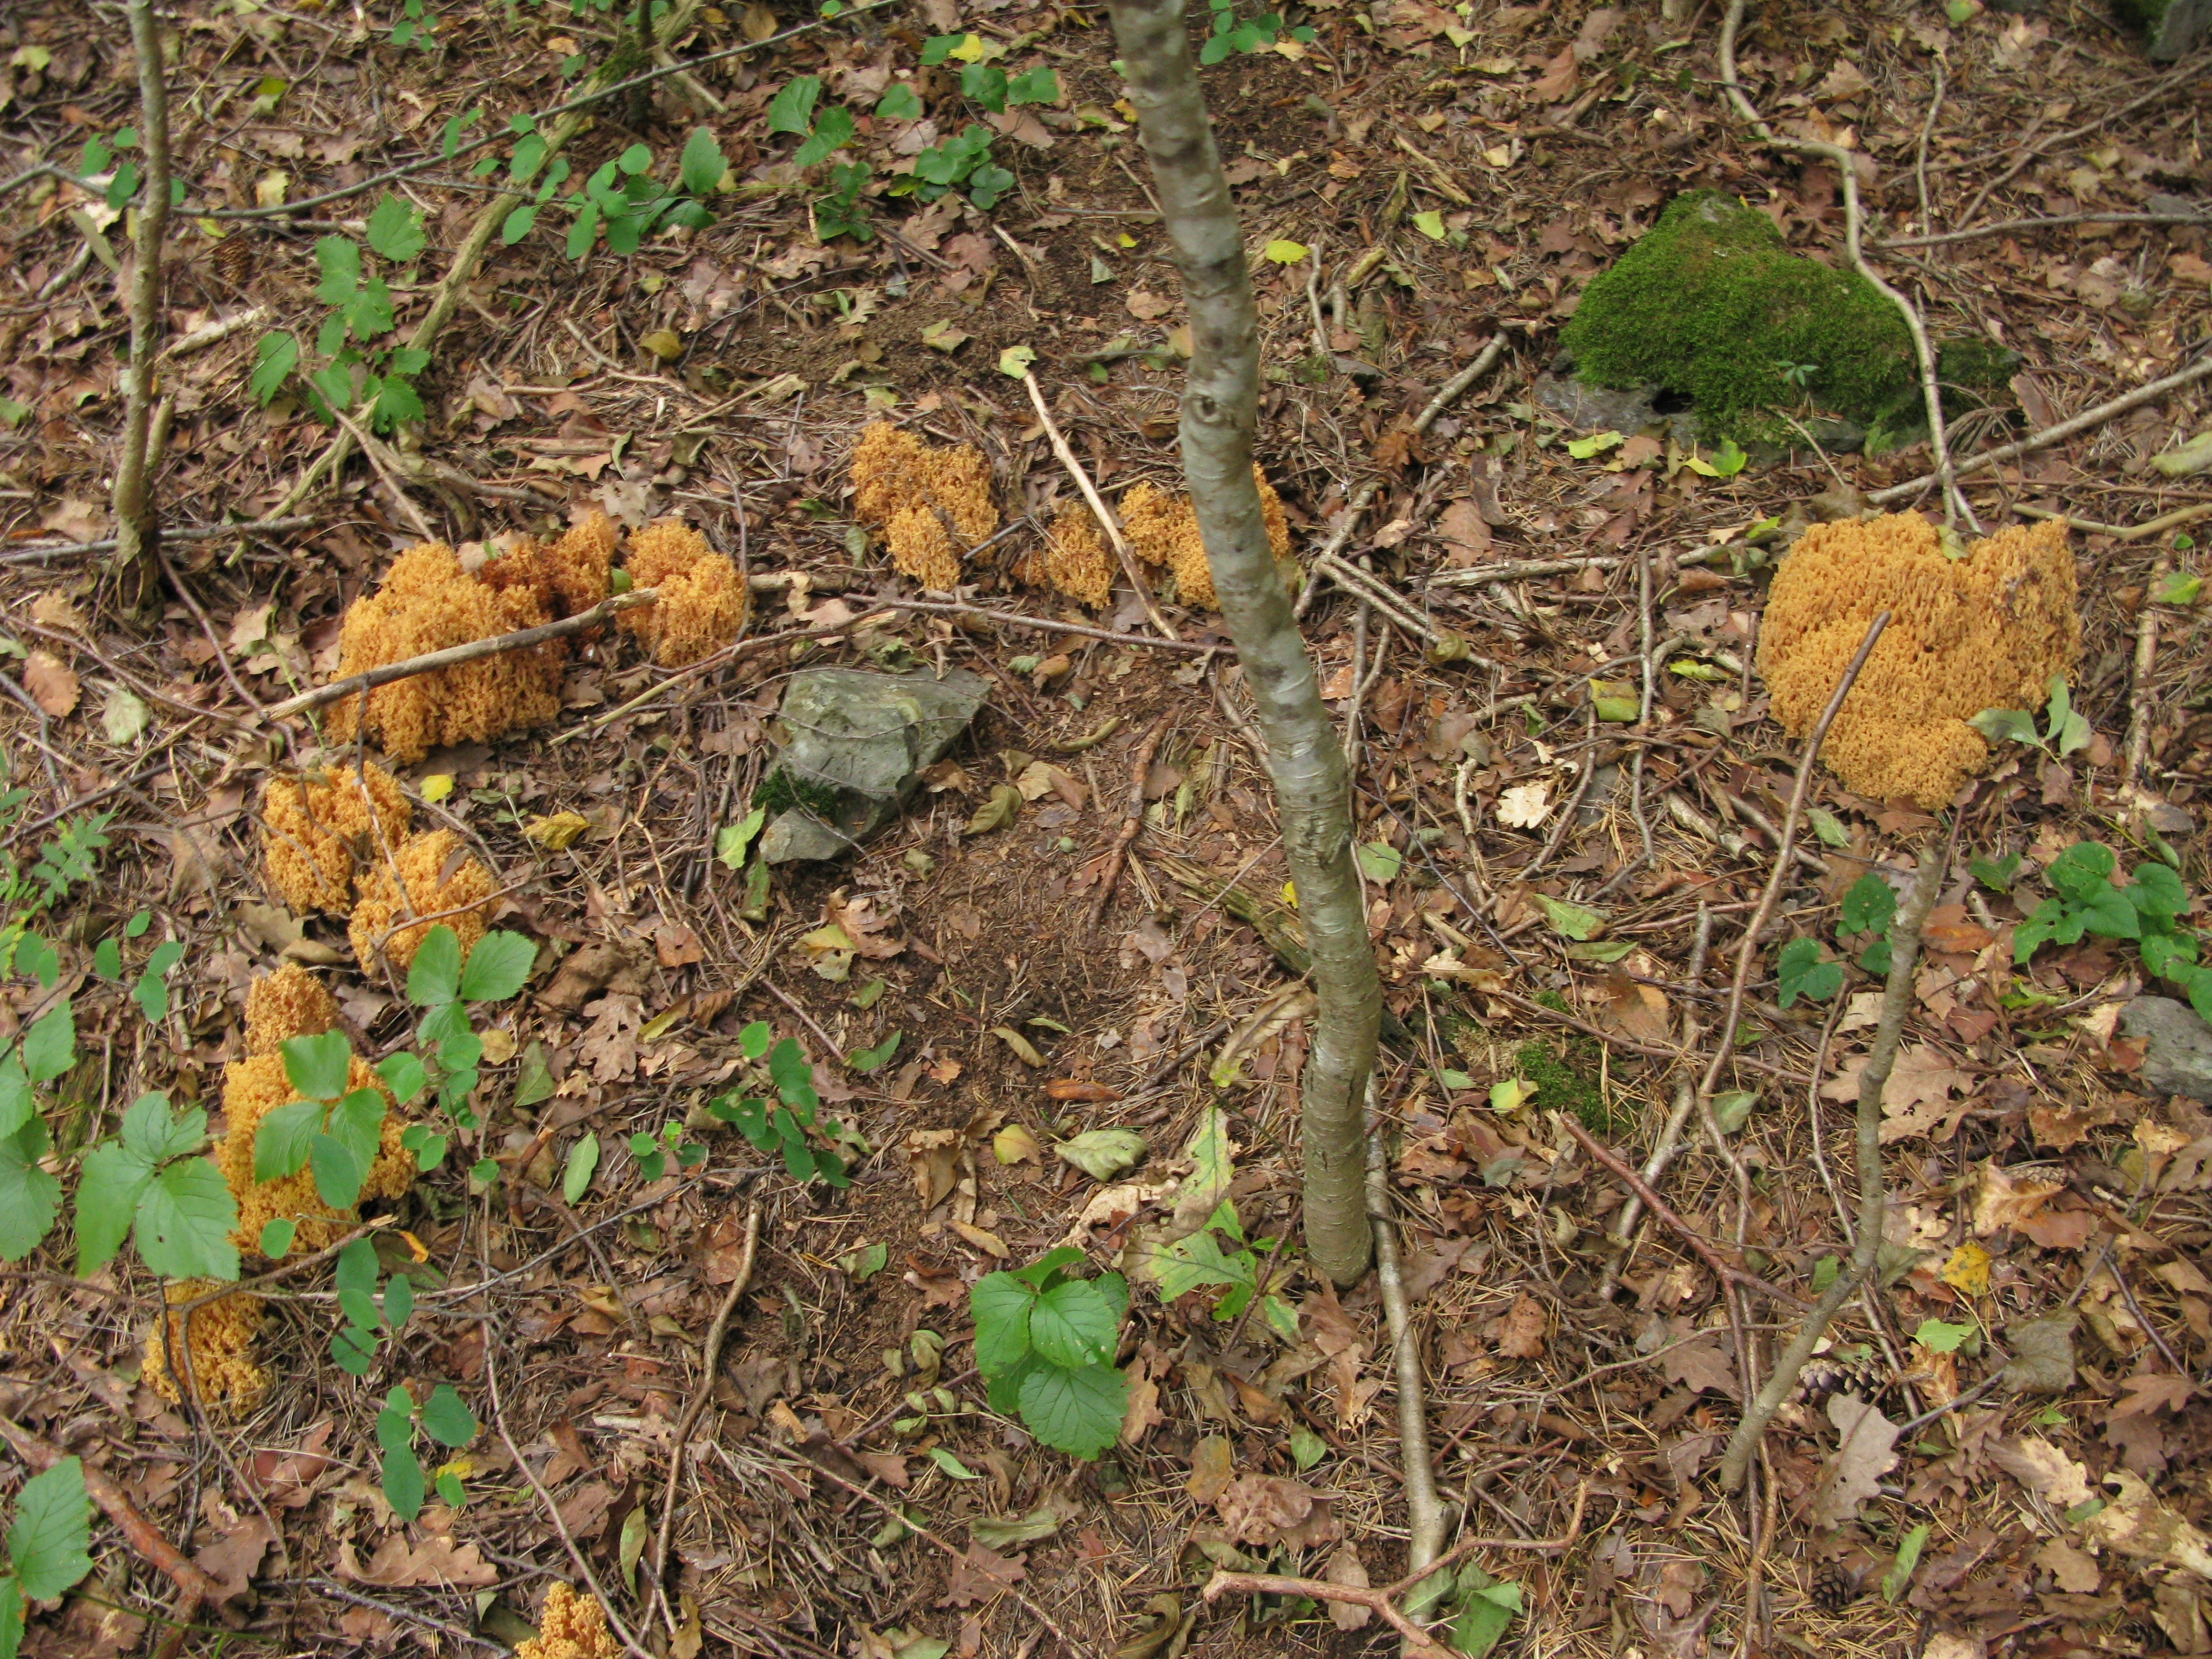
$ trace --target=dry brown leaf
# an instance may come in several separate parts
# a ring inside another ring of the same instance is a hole
[[[1826,1413],[1842,1437],[1838,1450],[1824,1467],[1808,1514],[1812,1524],[1825,1530],[1837,1529],[1856,1519],[1860,1504],[1878,1495],[1881,1477],[1899,1461],[1893,1446],[1901,1430],[1873,1407],[1848,1395],[1838,1394],[1830,1397]]]
[[[1356,1545],[1346,1540],[1330,1554],[1322,1576],[1327,1583],[1346,1588],[1366,1589],[1371,1584],[1369,1575],[1361,1560]],[[1333,1602],[1329,1605],[1332,1621],[1340,1632],[1363,1628],[1371,1618],[1372,1608],[1354,1603]]]
[[[1025,1577],[1025,1565],[1019,1558],[1003,1556],[972,1541],[965,1555],[955,1561],[945,1596],[937,1604],[941,1607],[961,1607],[991,1600],[1012,1588]]]
[[[1951,1102],[1952,1093],[1971,1096],[1974,1078],[1954,1066],[1932,1045],[1919,1044],[1901,1048],[1882,1092],[1883,1121],[1880,1136],[1884,1144],[1923,1133],[1937,1142],[1949,1139],[1971,1101]],[[1838,1076],[1821,1086],[1822,1097],[1840,1102],[1856,1101],[1868,1056],[1861,1054],[1846,1060]]]
[[[1201,1508],[1215,1504],[1234,1477],[1234,1448],[1224,1435],[1206,1435],[1195,1443],[1191,1454],[1191,1472],[1184,1485],[1187,1492]]]
[[[1492,1325],[1491,1336],[1499,1355],[1512,1358],[1540,1358],[1545,1352],[1547,1316],[1543,1304],[1525,1291],[1518,1294],[1510,1310]]]
[[[55,654],[43,648],[31,652],[22,673],[23,683],[41,710],[52,718],[62,718],[73,712],[82,695],[78,676]]]
[[[1285,1544],[1299,1548],[1335,1540],[1342,1530],[1332,1513],[1334,1496],[1285,1477],[1249,1474],[1234,1478],[1217,1497],[1215,1506],[1225,1532],[1236,1541],[1271,1547]]]
[[[404,1534],[395,1533],[386,1537],[364,1569],[355,1560],[350,1540],[340,1544],[337,1576],[387,1588],[440,1587],[477,1587],[498,1582],[499,1570],[483,1559],[475,1543],[456,1546],[452,1538],[430,1534],[418,1546],[410,1547]]]
[[[2100,1582],[2100,1571],[2094,1558],[2067,1541],[2056,1538],[2046,1540],[2036,1552],[2033,1559],[2037,1565],[2051,1573],[2060,1591],[2074,1595],[2094,1594]]]
[[[255,1513],[236,1519],[221,1539],[196,1551],[194,1561],[221,1585],[224,1601],[235,1601],[246,1595],[265,1554],[277,1537],[269,1522]]]
[[[948,1128],[911,1131],[902,1143],[926,1213],[951,1195],[957,1179],[963,1138],[959,1131]]]
[[[878,914],[873,899],[866,896],[848,902],[842,893],[835,893],[825,903],[825,920],[831,925],[842,927],[851,939],[860,957],[872,960],[887,960],[903,953],[908,946],[903,939],[886,937],[887,931],[896,927],[896,919]]]
[[[1694,1389],[1735,1397],[1737,1392],[1733,1359],[1724,1350],[1717,1334],[1662,1352],[1656,1362],[1668,1380],[1686,1384]]]
[[[704,947],[692,929],[681,922],[665,919],[656,927],[653,937],[657,958],[663,968],[674,969],[704,961]]]

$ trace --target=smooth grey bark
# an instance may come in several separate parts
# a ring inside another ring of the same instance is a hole
[[[170,205],[170,160],[164,59],[150,0],[129,0],[126,8],[138,74],[141,108],[141,143],[146,165],[135,246],[135,268],[129,302],[131,340],[124,375],[125,405],[122,452],[118,459],[112,500],[118,528],[113,568],[125,582],[125,598],[135,612],[147,610],[159,585],[153,569],[157,530],[152,503],[152,473],[159,459],[152,452],[153,387],[162,276],[162,251]]]
[[[1267,537],[1251,466],[1259,374],[1256,322],[1241,233],[1199,88],[1180,0],[1113,0],[1111,10],[1125,76],[1183,284],[1194,347],[1181,407],[1181,452],[1222,614],[1243,664],[1266,742],[1286,857],[1310,948],[1319,1011],[1302,1085],[1305,1237],[1310,1261],[1341,1286],[1364,1273],[1373,1246],[1364,1190],[1363,1108],[1376,1054],[1381,995],[1353,857],[1348,771]]]

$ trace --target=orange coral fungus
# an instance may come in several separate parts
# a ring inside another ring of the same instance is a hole
[[[267,1114],[296,1099],[280,1054],[251,1057],[226,1066],[222,1097],[228,1127],[210,1153],[238,1202],[239,1220],[231,1237],[243,1251],[258,1252],[262,1227],[270,1219],[290,1218],[298,1222],[294,1248],[311,1251],[328,1246],[352,1224],[353,1213],[333,1209],[319,1198],[311,1166],[264,1183],[254,1180],[255,1136]],[[391,1097],[368,1065],[356,1055],[350,1059],[348,1091],[374,1088],[385,1096],[387,1106],[378,1152],[362,1186],[361,1198],[397,1198],[411,1186],[416,1169],[415,1157],[400,1144],[405,1121],[390,1109]]]
[[[400,848],[389,865],[380,864],[363,870],[348,934],[363,971],[372,969],[381,942],[382,955],[395,970],[405,970],[430,927],[442,924],[453,929],[465,952],[487,932],[486,908],[495,887],[490,875],[452,830],[441,829],[415,836]],[[435,921],[401,926],[414,917],[436,917]]]
[[[265,1391],[270,1378],[247,1355],[264,1316],[262,1298],[237,1292],[185,1316],[165,1311],[147,1331],[140,1379],[160,1397],[173,1404],[185,1399],[185,1378],[182,1364],[173,1373],[169,1362],[170,1347],[182,1338],[191,1382],[198,1398],[204,1402],[233,1401],[242,1408],[251,1408]],[[173,1282],[166,1287],[166,1300],[173,1308],[225,1287],[216,1280],[194,1279]]]
[[[1105,539],[1094,514],[1083,501],[1063,500],[1048,529],[1041,573],[1054,589],[1095,610],[1107,604],[1119,566]]]
[[[623,1650],[608,1629],[605,1610],[594,1597],[572,1590],[567,1583],[556,1580],[550,1586],[541,1613],[536,1638],[520,1643],[514,1651],[514,1659],[622,1659]]]
[[[261,838],[269,884],[294,911],[321,909],[343,914],[351,908],[356,856],[376,857],[371,830],[380,832],[386,847],[396,847],[408,830],[411,809],[396,781],[380,767],[365,763],[357,775],[351,768],[334,768],[271,781],[264,791]]]
[[[929,588],[945,590],[956,586],[965,550],[988,538],[999,526],[999,516],[990,495],[988,465],[973,445],[933,449],[905,430],[879,420],[866,427],[850,462],[856,514],[861,520],[881,527],[896,568]]]
[[[1132,549],[1149,563],[1169,566],[1176,576],[1178,602],[1193,608],[1214,609],[1218,602],[1194,507],[1188,495],[1168,495],[1141,482],[1122,495],[1119,510]],[[1284,568],[1290,554],[1289,530],[1280,500],[1255,463],[1253,474],[1260,495],[1263,523],[1279,568]],[[1286,568],[1286,586],[1294,582],[1294,567]]]
[[[341,636],[340,678],[431,651],[464,645],[550,620],[538,592],[526,584],[498,588],[466,574],[449,546],[426,543],[410,549],[394,563],[377,593],[357,599],[348,611]],[[366,728],[390,756],[404,763],[419,759],[434,745],[484,740],[511,730],[548,723],[558,714],[562,641],[556,641],[523,650],[506,652],[377,687],[367,695]],[[339,741],[351,741],[362,724],[362,697],[348,696],[330,706],[330,732]]]
[[[612,558],[619,540],[619,532],[606,514],[595,509],[550,544],[526,537],[507,552],[487,562],[477,572],[477,580],[495,591],[524,590],[533,596],[553,620],[582,612],[607,597]]]
[[[2075,571],[2062,520],[2008,529],[1972,545],[1960,560],[1945,556],[1934,529],[1917,514],[1813,526],[1801,537],[1776,574],[1761,627],[1758,665],[1769,686],[1775,716],[1793,737],[1813,726],[1876,613],[1887,609],[1893,617],[1827,735],[1821,756],[1850,789],[1875,799],[1910,798],[1931,809],[1945,803],[1989,760],[1989,746],[1968,720],[1990,708],[2039,708],[2051,678],[2071,669],[2080,651]]]
[[[295,1036],[323,1034],[337,1026],[338,1008],[330,992],[300,964],[287,963],[272,974],[253,981],[247,992],[245,1044],[248,1055],[275,1054],[284,1040]]]
[[[749,611],[749,593],[730,556],[712,550],[702,535],[680,520],[670,518],[631,535],[625,566],[635,586],[657,588],[659,597],[656,604],[623,613],[622,627],[635,634],[662,666],[676,668],[698,660],[734,642]]]

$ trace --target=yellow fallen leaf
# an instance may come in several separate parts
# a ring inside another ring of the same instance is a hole
[[[1942,1280],[1972,1297],[1985,1297],[1990,1293],[1991,1256],[1982,1245],[1968,1240],[1957,1247],[1946,1262],[1940,1275]]]
[[[684,349],[681,338],[672,329],[660,329],[641,337],[641,344],[655,357],[664,362],[672,362],[682,355]]]
[[[1042,1148],[1033,1134],[1026,1127],[1018,1123],[1008,1125],[998,1131],[993,1140],[994,1153],[1003,1166],[1023,1162],[1041,1162]]]
[[[564,811],[555,814],[536,817],[526,826],[526,837],[532,843],[556,852],[565,850],[576,842],[590,827],[589,820],[574,811]]]
[[[451,794],[454,787],[454,780],[451,775],[428,775],[422,779],[418,791],[425,800],[433,804],[441,802]]]

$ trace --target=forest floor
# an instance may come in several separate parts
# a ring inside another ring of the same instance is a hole
[[[129,164],[137,68],[120,6],[24,1],[0,13],[0,723],[12,916],[52,944],[74,1007],[75,1065],[52,1077],[49,1169],[116,1131],[125,1103],[158,1091],[222,1131],[249,984],[290,962],[325,982],[364,1057],[407,1043],[404,988],[356,961],[342,922],[287,910],[264,878],[263,800],[322,740],[266,708],[336,672],[344,609],[426,530],[474,559],[594,510],[693,524],[754,580],[743,649],[672,672],[622,632],[572,643],[556,720],[394,767],[419,816],[454,825],[499,896],[493,924],[538,945],[528,986],[486,1008],[479,1127],[401,1198],[368,1206],[416,1308],[363,1377],[334,1364],[327,1259],[264,1285],[245,1401],[165,1401],[141,1376],[161,1282],[129,1250],[84,1278],[58,1231],[0,1277],[0,1416],[100,1467],[149,1534],[95,1518],[93,1576],[33,1612],[25,1651],[498,1651],[531,1634],[551,1579],[583,1582],[653,1653],[937,1657],[1381,1652],[1381,1620],[1301,1599],[1200,1592],[1218,1565],[1388,1584],[1407,1539],[1392,1346],[1372,1279],[1340,1297],[1300,1264],[1297,1088],[1308,1007],[1275,948],[1296,919],[1235,653],[1212,611],[1172,606],[1163,642],[1126,586],[1100,611],[1015,575],[1072,483],[1001,362],[1031,370],[1093,478],[1176,489],[1182,306],[1102,10],[921,0],[813,18],[777,0],[687,10],[655,84],[570,139],[567,185],[640,147],[665,188],[706,129],[728,173],[699,228],[580,241],[566,189],[495,237],[411,368],[390,342],[421,324],[475,222],[584,72],[624,51],[623,10],[181,1],[161,13],[180,195],[165,296],[166,572],[134,622],[100,547],[129,339],[130,222],[81,181],[89,139]],[[1360,859],[1393,1024],[1376,1079],[1439,1487],[1501,1592],[1499,1652],[1693,1656],[1921,1653],[1945,1659],[2212,1652],[2212,1124],[2115,1024],[2148,975],[2127,941],[2091,936],[2014,963],[2039,873],[2077,841],[2172,858],[2201,921],[2211,867],[2212,645],[2181,525],[2212,485],[2152,459],[2212,428],[2211,380],[1972,474],[1966,494],[1992,529],[2074,518],[2082,641],[2072,752],[2001,744],[1996,764],[1942,812],[1852,794],[1820,769],[1719,1098],[1623,1256],[1607,1242],[1626,1194],[1564,1126],[1649,1156],[1684,1079],[1709,1064],[1803,746],[1768,704],[1754,643],[1794,504],[1844,486],[1871,492],[1929,469],[1926,448],[1700,471],[1648,436],[1584,442],[1534,387],[1583,289],[1682,191],[1714,187],[1771,216],[1794,250],[1843,264],[1836,173],[1752,137],[1720,88],[1718,13],[1319,2],[1203,75],[1249,247],[1262,324],[1259,458],[1310,559],[1362,487],[1375,490],[1344,556],[1397,596],[1402,618],[1322,582],[1303,624],[1354,746]],[[1785,132],[1845,143],[1862,168],[1872,257],[1944,337],[2021,354],[2009,405],[1957,424],[1962,457],[2188,368],[2212,333],[2212,248],[2203,227],[2114,222],[2003,228],[2021,219],[2203,210],[2212,62],[2156,64],[2100,9],[1757,0],[1739,65],[1749,95]],[[975,1375],[968,1290],[1066,1241],[1099,1271],[1220,1158],[1289,1329],[1203,1288],[1135,1288],[1117,1357],[1133,1402],[1120,1442],[1091,1462],[992,1413]],[[888,661],[969,669],[990,683],[984,712],[907,811],[851,859],[776,869],[764,909],[718,856],[778,741],[778,702],[796,670]],[[1808,1301],[1850,1250],[1853,1083],[1881,981],[1832,947],[1869,873],[1901,891],[1933,830],[1956,839],[1915,987],[1886,1148],[1892,1200],[1881,1284],[1844,1309],[1824,1385],[1784,1406],[1746,1501],[1714,1478],[1742,1401],[1796,1326],[1715,1273],[1711,1250]],[[848,463],[874,417],[985,456],[1012,534],[963,572],[965,611],[918,607],[854,520]],[[319,241],[368,244],[398,331],[363,331],[368,368],[398,375],[424,417],[310,477],[334,437],[303,379],[348,291]],[[823,1111],[857,1134],[850,1187],[807,1182],[703,1109],[750,1076],[763,1020],[811,1060]],[[791,153],[848,108],[874,184],[974,123],[1009,178],[989,209],[864,194],[871,240],[818,236],[836,185]],[[380,1406],[448,1384],[483,1426],[410,1522],[380,1480]],[[985,67],[1054,72],[1053,100],[989,111],[924,41],[973,33]],[[1975,1391],[2015,1352],[2007,1328],[2072,1310],[2056,1391]],[[1142,1137],[1146,1161],[1102,1182],[1054,1146],[1102,1129]],[[52,992],[27,959],[0,986],[0,1036],[27,1033]],[[153,1007],[94,957],[183,946]],[[215,1577],[220,1595],[179,1605],[146,1538],[163,1535]],[[657,1542],[679,1422],[702,1393],[656,1596]],[[656,1173],[634,1136],[685,1125],[705,1161]],[[1504,349],[1425,431],[1413,418],[1495,337]],[[1778,980],[1779,946],[1806,938],[1843,976]],[[51,848],[85,861],[43,910],[30,872]],[[1101,895],[1133,782],[1147,805],[1125,869]],[[702,1345],[741,1277],[715,1376]],[[996,785],[1021,795],[1011,820],[974,829]]]

